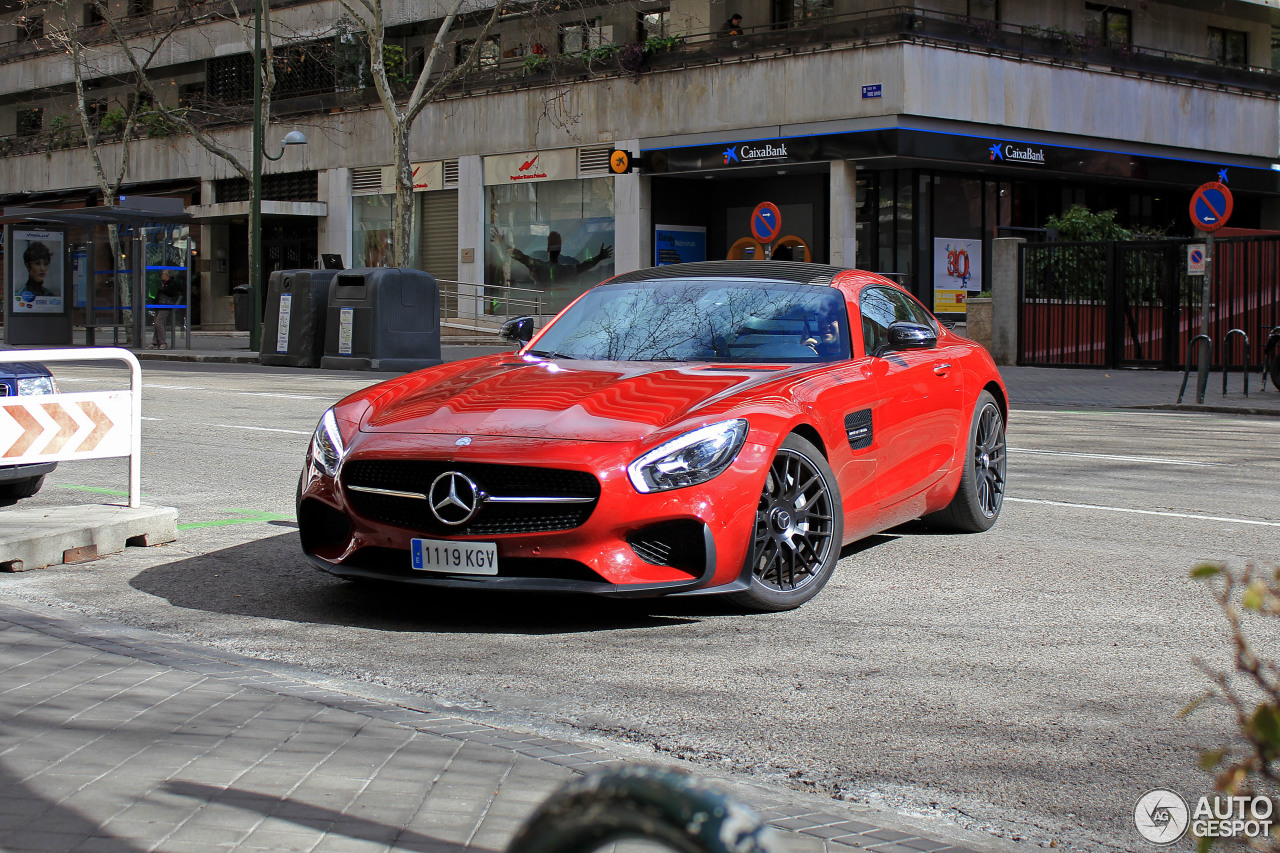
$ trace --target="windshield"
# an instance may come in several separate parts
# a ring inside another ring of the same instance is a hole
[[[693,280],[662,280],[595,287],[559,317],[537,341],[531,354],[562,358],[619,361],[688,361],[771,362],[833,361],[851,357],[846,312],[841,292],[831,287],[775,282],[697,279]]]

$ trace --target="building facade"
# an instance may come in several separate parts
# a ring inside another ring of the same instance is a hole
[[[1189,202],[1196,185],[1225,178],[1235,197],[1232,227],[1280,231],[1280,8],[1267,0],[1223,0],[1210,11],[1192,0],[930,0],[887,7],[881,0],[744,0],[730,8],[717,0],[641,0],[575,6],[553,16],[509,16],[485,38],[476,72],[418,118],[410,142],[415,178],[413,258],[439,279],[536,289],[553,309],[613,273],[679,260],[766,256],[848,265],[894,274],[942,315],[962,311],[963,294],[988,288],[992,238],[1043,234],[1047,219],[1074,204],[1112,210],[1127,227],[1172,235],[1190,234]],[[333,253],[347,266],[381,266],[389,257],[392,133],[334,1],[271,3],[280,69],[266,147],[276,152],[286,131],[302,128],[310,141],[265,164],[263,241],[266,269],[306,267]],[[0,45],[0,196],[7,205],[74,207],[100,203],[98,180],[79,137],[74,80],[65,53],[39,29],[49,24],[29,7],[10,11],[9,42]],[[133,141],[122,193],[179,197],[197,219],[188,241],[198,279],[199,326],[224,329],[232,323],[231,288],[247,281],[248,182],[187,137],[157,133]],[[191,23],[172,30],[148,71],[173,97],[158,108],[223,109],[212,130],[227,147],[247,153],[251,131],[233,112],[251,97],[252,69],[242,29],[224,16],[183,5]],[[103,121],[129,94],[127,67],[88,5],[65,11],[93,49],[86,71],[91,113]],[[434,35],[443,3],[388,5],[390,56],[408,78]],[[770,244],[752,237],[750,212],[767,200],[781,212],[781,231]],[[159,21],[168,9],[128,0],[118,10],[123,21]],[[614,148],[632,152],[637,169],[615,176],[608,162]],[[466,20],[454,33],[459,58],[478,31]],[[744,15],[742,32],[719,32],[730,11]],[[108,142],[103,153],[118,160],[120,144]]]

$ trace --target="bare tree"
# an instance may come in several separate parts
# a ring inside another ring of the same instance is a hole
[[[115,206],[130,163],[130,147],[135,138],[139,119],[147,99],[142,96],[147,89],[146,72],[181,19],[174,17],[152,29],[143,56],[124,91],[123,120],[119,127],[119,146],[113,163],[108,165],[100,137],[102,115],[91,115],[86,83],[106,77],[103,51],[83,41],[85,30],[72,24],[69,5],[65,0],[59,0],[45,8],[56,8],[62,13],[51,21],[46,15],[45,37],[68,58],[75,85],[75,109],[102,198],[102,206]],[[108,224],[113,280],[119,287],[122,307],[131,306],[131,292],[123,272],[118,225]],[[102,0],[94,0],[94,6],[103,18],[108,14]],[[126,335],[132,335],[132,324],[126,324]]]
[[[392,233],[392,258],[395,266],[410,267],[410,235],[412,224],[413,179],[410,158],[410,136],[414,123],[427,105],[440,100],[476,71],[496,24],[518,18],[535,28],[538,21],[548,22],[555,16],[586,8],[589,3],[572,0],[525,0],[516,4],[490,0],[451,0],[423,59],[422,67],[407,94],[397,94],[387,56],[396,54],[388,50],[384,0],[339,0],[353,19],[369,54],[369,73],[391,128],[395,182]],[[563,85],[546,95],[547,115],[556,124],[567,125],[577,118],[563,113]],[[455,33],[466,27],[466,50],[457,63],[446,68],[451,49],[456,45]]]

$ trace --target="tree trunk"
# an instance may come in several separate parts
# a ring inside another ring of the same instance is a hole
[[[393,127],[394,133],[396,188],[393,212],[393,262],[397,267],[408,268],[412,266],[411,249],[411,231],[413,223],[413,178],[411,165],[409,159],[409,140],[410,122],[402,117]]]

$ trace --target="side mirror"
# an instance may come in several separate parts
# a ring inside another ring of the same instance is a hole
[[[521,345],[526,344],[532,339],[534,330],[534,319],[530,316],[522,316],[506,321],[502,326],[499,333],[500,338],[505,341]]]
[[[932,328],[920,324],[908,322],[894,322],[887,328],[888,348],[892,351],[934,348],[937,344],[937,337]]]

